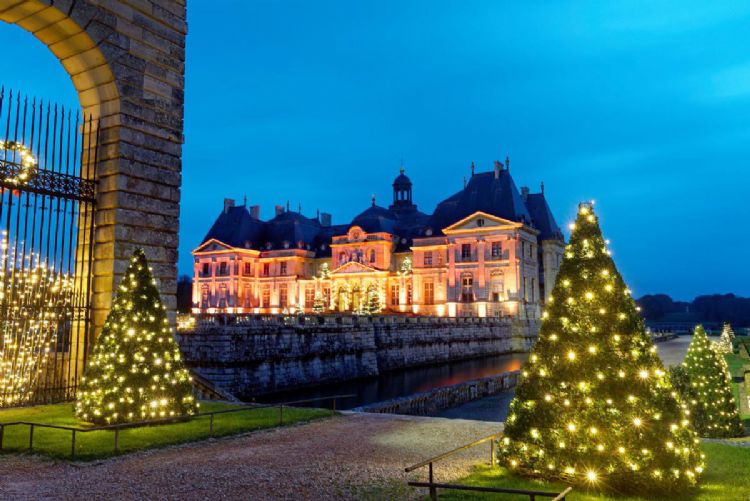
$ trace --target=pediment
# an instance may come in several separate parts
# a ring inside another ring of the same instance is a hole
[[[484,231],[492,231],[502,229],[512,229],[521,227],[523,224],[478,211],[463,219],[443,229],[444,234],[458,233]]]
[[[342,265],[333,271],[332,274],[357,273],[370,273],[379,271],[379,270],[358,262],[349,262]]]
[[[234,248],[215,239],[211,239],[206,242],[193,251],[194,255],[196,253],[213,252],[231,250]]]

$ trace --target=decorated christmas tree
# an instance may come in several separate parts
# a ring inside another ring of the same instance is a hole
[[[717,353],[722,354],[726,354],[733,353],[734,349],[733,346],[734,334],[732,329],[729,323],[724,323],[721,335],[718,342],[714,343],[714,347]]]
[[[313,313],[317,314],[321,314],[325,311],[325,306],[323,298],[320,293],[316,293],[313,302],[312,309]]]
[[[198,405],[193,395],[192,377],[182,363],[179,348],[173,337],[163,305],[143,251],[139,249],[134,254],[117,291],[112,308],[94,345],[78,393],[76,413],[80,419],[100,424],[128,422],[157,418],[195,414]]]
[[[370,283],[367,288],[366,291],[365,314],[374,315],[380,313],[382,309],[378,287],[374,284]]]
[[[718,353],[708,338],[702,326],[698,325],[695,329],[683,364],[688,375],[691,392],[685,399],[690,405],[692,420],[699,435],[704,437],[715,438],[737,437],[743,435],[743,429],[740,418],[738,408],[731,385],[731,377],[725,360],[722,354]]]
[[[591,204],[581,204],[551,298],[548,302],[538,339],[523,370],[505,425],[505,435],[499,442],[498,461],[519,474],[559,480],[589,487],[624,491],[653,492],[673,491],[694,485],[703,469],[703,458],[685,406],[680,402],[626,286],[609,253]]]

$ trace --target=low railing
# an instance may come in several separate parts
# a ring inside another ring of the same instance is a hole
[[[458,453],[487,442],[490,444],[490,465],[495,465],[495,441],[501,437],[503,433],[496,433],[426,460],[406,468],[404,472],[408,473],[427,466],[428,470],[428,482],[409,481],[408,486],[429,489],[429,495],[432,500],[438,499],[438,489],[491,493],[525,495],[529,496],[530,501],[535,501],[537,497],[552,498],[552,501],[564,501],[566,497],[573,489],[569,486],[561,492],[555,492],[494,487],[486,487],[444,483],[438,483],[434,481],[434,464]]]
[[[237,313],[216,313],[214,314],[202,314],[197,317],[196,330],[207,327],[222,326],[245,326],[249,327],[272,326],[292,326],[296,327],[337,326],[383,324],[423,324],[437,325],[473,324],[482,325],[511,324],[511,317],[486,317],[464,316],[454,317],[395,315],[349,315],[335,313],[319,315],[312,314],[296,315]]]
[[[135,422],[124,423],[91,427],[67,426],[21,421],[0,423],[0,451],[3,451],[3,440],[6,428],[13,426],[29,426],[29,442],[28,451],[33,451],[34,428],[42,428],[71,431],[71,457],[75,457],[76,447],[76,434],[81,433],[87,433],[99,431],[114,431],[113,450],[116,455],[119,451],[119,434],[121,430],[146,426],[179,422],[185,422],[204,417],[209,417],[209,437],[213,437],[214,427],[214,417],[217,415],[279,407],[279,425],[283,425],[284,420],[283,413],[284,408],[296,404],[332,400],[331,415],[335,415],[337,399],[355,397],[355,394],[345,394],[273,404],[259,404],[215,411],[199,413],[187,416],[160,418]]]

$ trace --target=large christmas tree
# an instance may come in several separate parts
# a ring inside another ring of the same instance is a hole
[[[195,414],[198,405],[193,395],[192,378],[182,363],[179,348],[173,337],[156,285],[143,251],[139,249],[135,251],[113,302],[112,309],[92,350],[78,394],[76,409],[77,416],[84,420],[100,424],[138,421],[148,419]]]
[[[611,258],[591,204],[581,204],[551,298],[548,302],[538,339],[523,370],[507,419],[498,454],[500,463],[521,474],[561,480],[574,484],[625,491],[669,491],[694,485],[703,469],[703,457],[698,446],[698,439],[688,419],[686,407],[680,402],[626,286]]]
[[[718,353],[708,338],[702,326],[698,325],[695,330],[683,364],[687,373],[691,390],[688,402],[690,405],[693,423],[699,435],[704,437],[715,438],[737,437],[742,435],[743,431],[738,408],[731,385],[731,377],[723,354]]]

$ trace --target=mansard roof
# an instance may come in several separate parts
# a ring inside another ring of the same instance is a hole
[[[222,211],[204,238],[201,243],[204,243],[211,239],[214,239],[234,247],[239,247],[256,248],[256,245],[262,241],[264,236],[264,223],[253,219],[245,206],[231,206]]]
[[[508,169],[501,169],[497,172],[487,172],[474,174],[464,189],[438,204],[435,211],[428,224],[436,234],[444,228],[478,211],[513,221],[531,224],[532,219],[522,198],[510,174]]]
[[[558,239],[563,241],[563,236],[542,193],[521,196],[507,168],[498,163],[498,171],[473,174],[465,188],[439,203],[434,213],[430,215],[417,211],[416,206],[384,208],[373,204],[354,218],[349,224],[324,226],[317,218],[308,218],[299,212],[283,211],[270,220],[265,222],[253,218],[245,206],[226,206],[202,241],[214,239],[232,246],[256,249],[261,251],[300,248],[315,252],[317,257],[331,256],[330,245],[334,236],[343,235],[353,226],[360,226],[366,233],[384,232],[392,234],[396,239],[396,253],[409,250],[415,238],[440,235],[443,229],[477,212],[481,212],[534,227],[540,231],[539,240]],[[410,182],[403,173],[396,180],[400,183]]]
[[[532,219],[533,226],[540,231],[539,241],[550,240],[557,240],[564,241],[564,237],[561,230],[555,220],[543,192],[535,194],[528,194],[525,202]]]
[[[311,250],[320,231],[322,226],[318,220],[309,218],[298,212],[290,211],[286,211],[279,214],[266,223],[265,239],[264,246],[267,250],[270,242],[270,249],[297,248],[302,248]]]

